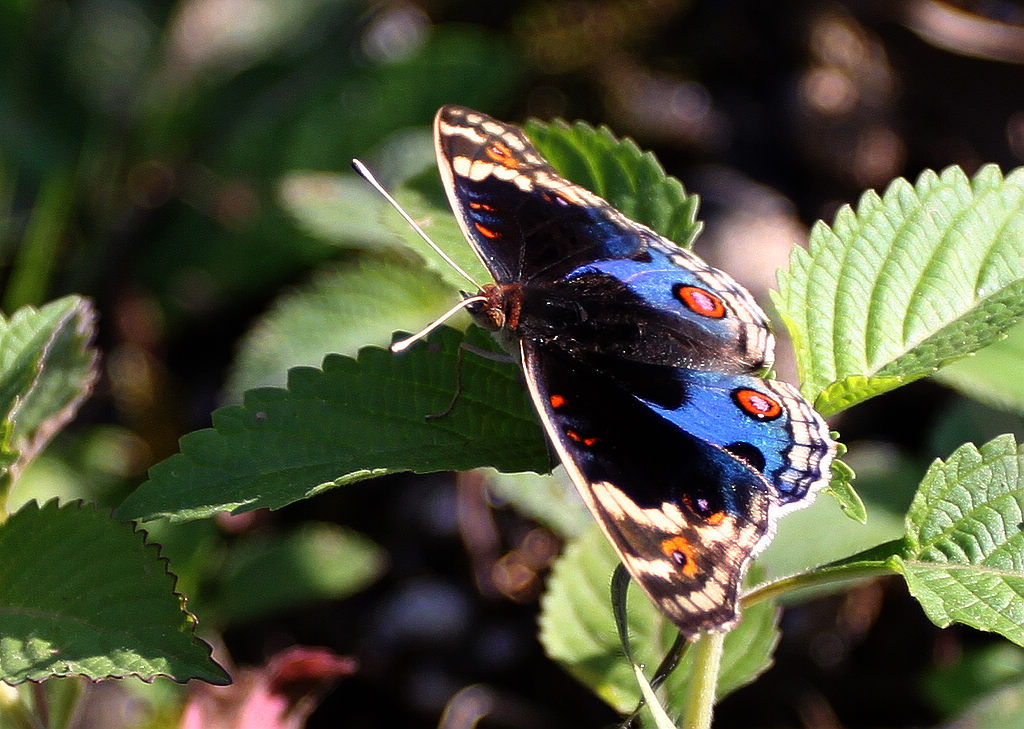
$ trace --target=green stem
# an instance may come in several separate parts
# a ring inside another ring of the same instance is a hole
[[[778,597],[787,593],[802,589],[896,574],[895,570],[884,560],[871,560],[821,568],[781,579],[761,586],[743,596],[742,604],[745,609],[759,602]]]
[[[692,649],[694,656],[694,668],[693,679],[689,685],[685,702],[685,713],[680,725],[681,729],[710,729],[723,650],[726,633],[716,633],[703,634]]]

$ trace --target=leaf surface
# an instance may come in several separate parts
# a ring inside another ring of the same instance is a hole
[[[488,464],[504,471],[550,470],[550,456],[515,364],[490,360],[467,351],[460,359],[461,333],[444,327],[424,342],[399,355],[373,347],[364,348],[357,359],[329,354],[320,369],[302,367],[290,370],[287,389],[266,388],[248,391],[242,405],[222,408],[213,413],[214,428],[191,433],[181,440],[181,452],[152,468],[148,479],[118,507],[118,518],[134,519],[170,518],[174,520],[201,518],[223,511],[243,512],[259,508],[278,508],[331,487],[354,483],[378,475],[406,471],[467,470]],[[467,341],[477,349],[495,351],[493,339],[481,330],[471,329]],[[452,412],[430,420],[427,416],[444,412],[454,400]]]
[[[51,302],[41,308],[23,307],[6,320],[0,314],[0,412],[6,425],[5,446],[18,454],[16,468],[24,464],[65,424],[72,418],[91,390],[98,374],[98,354],[91,344],[95,329],[95,313],[89,301],[75,295]]]
[[[1018,446],[1011,435],[999,437],[980,448],[965,443],[944,462],[939,460],[930,468],[907,515],[905,551],[892,559],[895,567],[905,576],[910,590],[933,622],[943,628],[955,622],[1000,634],[1019,645],[1024,645],[1024,447]]]
[[[793,249],[789,270],[779,274],[779,290],[773,298],[792,336],[797,355],[802,391],[827,415],[924,376],[999,339],[1024,313],[1024,168],[1004,177],[995,166],[987,166],[970,179],[958,168],[948,168],[939,175],[927,170],[914,185],[900,178],[892,183],[881,198],[873,192],[864,193],[856,209],[842,207],[831,227],[819,222],[813,229],[808,249]]]
[[[146,543],[143,534],[91,507],[74,504],[60,506],[53,500],[40,508],[33,501],[11,516],[0,529],[0,678],[10,683],[56,676],[83,675],[94,679],[135,675],[147,680],[164,675],[181,682],[194,677],[218,684],[227,683],[227,675],[210,657],[210,647],[195,636],[196,619],[183,609],[182,597],[174,592],[175,580],[155,545]]]

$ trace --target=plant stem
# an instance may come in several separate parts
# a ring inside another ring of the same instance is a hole
[[[693,678],[689,686],[685,704],[685,713],[680,725],[681,729],[710,729],[725,638],[725,633],[714,632],[702,635],[692,649],[694,653],[694,669]]]
[[[726,633],[709,633],[703,635],[691,649],[694,653],[694,673],[685,702],[685,714],[680,725],[681,729],[710,729],[725,638]],[[784,578],[762,586],[745,595],[741,601],[746,609],[759,602],[801,589],[894,574],[895,570],[884,560],[863,560],[854,563],[826,567]]]
[[[821,568],[783,578],[761,586],[743,596],[742,604],[745,609],[759,602],[801,589],[895,574],[897,572],[884,560],[866,560],[847,564]]]

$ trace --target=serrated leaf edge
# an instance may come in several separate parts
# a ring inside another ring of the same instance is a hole
[[[170,568],[170,560],[161,554],[162,544],[148,539],[149,533],[134,520],[125,521],[114,518],[112,509],[105,509],[81,499],[77,499],[61,503],[57,496],[40,505],[34,500],[29,501],[19,509],[19,513],[27,509],[34,509],[41,512],[53,503],[58,510],[73,507],[80,511],[90,508],[97,512],[106,511],[112,523],[131,527],[133,536],[141,536],[144,549],[148,551],[155,549],[156,562],[163,562],[164,573],[172,578],[171,594],[177,598],[187,621],[191,627],[191,638],[206,648],[208,660],[224,673],[225,680],[220,683],[203,679],[214,685],[227,685],[231,683],[231,678],[227,671],[213,659],[213,647],[197,635],[199,619],[187,609],[188,596],[177,591],[178,576]],[[138,672],[130,672],[122,674],[112,674],[96,677],[78,672],[56,672],[42,678],[26,678],[8,685],[16,686],[26,682],[37,684],[55,677],[83,677],[94,682],[107,679],[136,678],[146,683],[152,683],[158,678],[165,678],[180,684],[184,684],[195,677],[180,679],[166,673],[158,672],[146,676]]]

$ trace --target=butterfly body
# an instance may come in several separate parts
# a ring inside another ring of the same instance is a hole
[[[738,590],[750,558],[769,542],[780,513],[806,504],[826,481],[835,446],[822,419],[792,386],[761,378],[772,364],[774,342],[766,317],[749,293],[729,276],[645,226],[632,221],[595,194],[558,176],[518,129],[463,107],[445,106],[435,119],[435,142],[441,176],[460,227],[496,281],[482,288],[483,299],[470,308],[478,322],[494,330],[522,365],[530,394],[545,430],[581,496],[638,584],[685,635],[728,628],[738,619]]]

